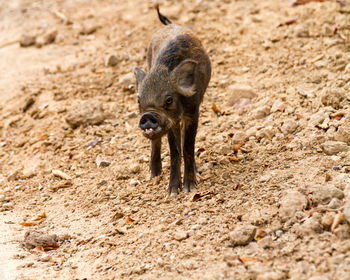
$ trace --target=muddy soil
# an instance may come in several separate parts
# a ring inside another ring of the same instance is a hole
[[[165,138],[162,151],[163,174],[151,180],[149,168],[150,142],[142,136],[138,126],[139,116],[132,69],[136,66],[146,69],[146,48],[153,32],[161,26],[154,9],[154,1],[51,1],[0,1],[0,232],[0,279],[314,279],[350,279],[350,102],[350,1],[278,1],[274,0],[228,1],[211,0],[161,1],[161,9],[172,21],[192,28],[201,40],[211,59],[213,68],[212,78],[202,105],[196,148],[198,172],[198,192],[167,196],[170,156]],[[24,240],[27,231],[41,232],[45,236],[57,235],[57,241],[39,242]]]

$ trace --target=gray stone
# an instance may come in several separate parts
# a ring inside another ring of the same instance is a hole
[[[300,38],[306,38],[310,36],[309,31],[307,26],[303,25],[299,25],[295,27],[294,31],[296,36]]]
[[[183,230],[179,230],[175,232],[174,235],[174,239],[178,241],[181,241],[187,239],[189,236],[188,232],[182,231]]]
[[[257,243],[261,248],[266,249],[271,247],[272,243],[273,242],[271,237],[269,236],[267,236],[257,241]]]
[[[349,150],[349,146],[346,143],[338,141],[327,141],[320,145],[325,154],[329,155],[333,155],[337,154],[341,152],[344,152]]]
[[[339,90],[331,90],[327,89],[323,91],[321,95],[321,101],[324,106],[330,106],[336,109],[338,109],[340,105],[341,101],[343,101],[345,97],[345,93],[343,91]]]
[[[261,129],[256,132],[256,136],[258,139],[262,139],[263,138],[271,140],[274,136],[275,136],[276,132],[273,128],[272,126],[267,126],[269,127],[263,128]]]
[[[336,209],[340,207],[341,205],[341,201],[337,198],[332,198],[328,205],[328,207],[332,209]]]
[[[257,132],[258,131],[256,127],[253,127],[249,128],[246,132],[246,134],[248,138],[252,136],[256,136]]]
[[[78,127],[81,125],[94,125],[101,124],[105,120],[106,116],[103,109],[102,103],[96,100],[91,100],[87,101],[81,101],[77,104],[68,109],[66,120],[67,122],[73,129]]]
[[[298,128],[298,123],[292,120],[288,120],[282,125],[281,130],[284,135],[292,133]]]
[[[313,203],[319,203],[326,204],[330,202],[332,198],[336,198],[341,199],[345,196],[344,195],[343,191],[339,189],[332,185],[314,185],[309,187],[308,186],[307,190]]]
[[[254,119],[261,119],[265,117],[270,114],[270,107],[268,106],[261,106],[257,108],[251,112],[251,117]]]
[[[249,85],[243,85],[235,84],[237,85],[233,85],[229,86],[228,90],[229,92],[228,96],[227,103],[228,106],[232,106],[239,101],[244,98],[247,99],[253,99],[256,95],[253,90]]]
[[[256,227],[251,225],[239,225],[235,227],[235,228],[230,234],[230,239],[232,244],[238,246],[243,246],[249,244],[253,239],[255,235],[256,231]]]
[[[294,216],[294,214],[298,211],[304,210],[306,207],[308,202],[305,196],[299,192],[295,190],[290,190],[282,197],[280,205],[279,214],[283,222]]]
[[[277,100],[272,104],[271,111],[273,113],[278,111],[283,112],[286,108],[287,107],[286,103],[285,103],[280,100]]]
[[[245,132],[239,131],[237,132],[236,132],[232,138],[232,144],[244,143],[248,138],[247,134]]]
[[[340,224],[333,232],[334,235],[340,240],[348,240],[350,237],[350,225],[348,224]]]
[[[344,142],[348,144],[350,144],[350,116],[347,116],[347,117],[341,120],[338,129],[334,134],[334,140]]]
[[[321,110],[321,111],[318,112],[314,114],[310,117],[310,123],[314,126],[322,124],[325,119],[329,117],[328,116],[325,112]]]

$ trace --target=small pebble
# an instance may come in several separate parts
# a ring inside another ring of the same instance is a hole
[[[43,35],[36,38],[35,46],[39,48],[45,45],[51,44],[51,43],[55,42],[55,40],[58,34],[58,31],[54,29],[49,31]]]
[[[257,243],[261,248],[266,249],[271,247],[272,242],[272,238],[269,236],[267,236],[257,241]]]
[[[131,165],[130,170],[132,173],[139,173],[141,169],[140,165],[136,163],[135,163]]]
[[[275,233],[276,237],[281,237],[283,234],[284,233],[283,230],[279,230],[275,231]]]
[[[179,230],[175,232],[174,237],[175,240],[180,241],[187,239],[189,236],[188,232],[182,231],[183,230]]]
[[[284,135],[293,133],[298,127],[298,123],[294,121],[290,120],[288,120],[282,125],[281,130]]]
[[[110,164],[111,163],[99,156],[97,156],[96,161],[97,166],[100,167],[108,167]]]
[[[13,208],[13,203],[12,202],[8,202],[6,203],[5,203],[1,206],[5,209],[9,209],[8,210]]]
[[[295,27],[294,31],[296,36],[300,38],[306,38],[310,36],[309,31],[307,27],[308,26],[303,25],[299,25]]]
[[[117,65],[119,61],[119,59],[114,55],[110,54],[106,56],[105,61],[105,66],[108,67],[112,67]]]
[[[19,41],[21,47],[27,47],[31,46],[35,44],[36,38],[35,36],[29,35],[23,34],[25,35],[22,35]]]
[[[340,207],[341,206],[341,202],[338,198],[334,197],[335,198],[332,198],[328,205],[328,207],[332,209],[336,209]]]
[[[334,155],[340,153],[340,152],[344,152],[349,150],[349,146],[346,143],[338,141],[325,141],[321,146],[321,147],[325,154],[330,155]]]
[[[253,239],[255,235],[256,231],[256,227],[251,225],[239,225],[235,227],[235,228],[230,234],[230,239],[232,244],[236,246],[243,246],[249,244]]]
[[[92,34],[97,31],[97,29],[100,27],[97,25],[89,24],[91,25],[86,25],[82,27],[79,33],[82,35],[88,35]]]
[[[325,214],[322,218],[321,223],[324,229],[326,230],[330,230],[330,229],[332,225],[334,220],[334,215],[335,217],[334,213],[329,212]]]
[[[270,107],[268,106],[262,106],[257,108],[251,112],[251,115],[253,119],[261,119],[265,117],[270,114]]]
[[[51,260],[51,256],[47,254],[45,254],[39,258],[39,261],[43,262],[47,262]]]
[[[279,214],[281,218],[282,221],[285,221],[294,216],[297,211],[301,211],[305,209],[308,203],[307,199],[304,195],[299,192],[295,190],[289,190],[282,198],[280,204]]]

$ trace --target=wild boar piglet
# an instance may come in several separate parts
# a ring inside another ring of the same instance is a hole
[[[197,186],[195,157],[194,153],[199,114],[199,107],[211,76],[211,65],[210,60],[201,43],[189,29],[171,23],[169,19],[160,13],[157,5],[158,17],[165,26],[154,34],[148,49],[147,55],[148,73],[136,67],[134,71],[136,78],[136,87],[138,95],[139,110],[141,115],[139,126],[143,132],[143,135],[152,141],[151,159],[150,166],[152,178],[161,174],[161,137],[167,133],[170,150],[171,163],[170,171],[169,194],[176,195],[181,188],[181,152],[183,148],[184,166],[184,191],[190,192]]]

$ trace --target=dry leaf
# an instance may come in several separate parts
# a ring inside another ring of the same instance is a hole
[[[233,190],[240,190],[241,189],[243,185],[239,183],[237,183],[237,184],[233,186]]]
[[[240,148],[244,145],[244,142],[240,142],[240,143],[234,145],[233,148],[234,152],[237,153]]]
[[[278,27],[285,26],[283,25],[288,25],[296,23],[298,19],[298,17],[294,17],[296,18],[292,18],[284,22],[279,24]]]
[[[87,244],[87,241],[83,240],[82,240],[78,242],[77,245],[78,246]]]
[[[43,213],[38,215],[37,217],[32,220],[34,221],[38,221],[46,218],[47,217],[45,212],[43,212]]]
[[[228,156],[227,159],[232,162],[239,162],[242,160],[238,158],[233,156]]]
[[[267,232],[261,229],[257,229],[256,233],[254,237],[254,240],[258,241],[267,236]]]
[[[52,244],[48,245],[44,245],[39,247],[43,247],[43,250],[46,251],[58,249],[60,247],[59,244]]]
[[[198,156],[205,151],[205,148],[198,148],[196,154]]]
[[[42,135],[39,139],[39,141],[46,140],[49,138],[49,135],[46,133]]]
[[[39,223],[35,222],[20,222],[22,223],[18,223],[22,226],[27,226],[25,227],[34,226],[38,224]]]
[[[35,248],[35,249],[41,252],[44,252],[44,250],[43,246],[38,246],[36,247]]]
[[[343,71],[345,70],[346,66],[347,65],[344,65],[340,66],[336,69],[338,72]]]
[[[217,193],[217,191],[211,191],[213,192],[208,192],[204,194],[200,194],[198,193],[193,196],[192,201],[197,201],[206,196],[211,195],[216,195]]]
[[[339,120],[344,117],[345,113],[343,112],[338,112],[330,115],[331,119]]]
[[[134,222],[135,220],[130,217],[127,217],[126,219],[126,223],[130,224]]]
[[[197,194],[194,195],[192,199],[192,201],[198,201],[202,196],[201,195],[197,193]]]
[[[212,108],[213,112],[218,115],[221,115],[222,114],[220,109],[219,109],[215,103],[213,103]]]

